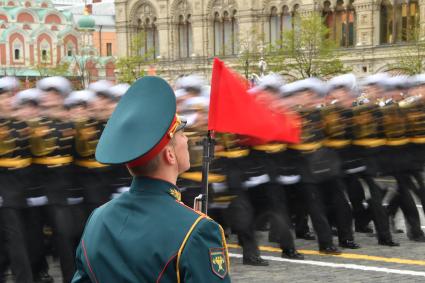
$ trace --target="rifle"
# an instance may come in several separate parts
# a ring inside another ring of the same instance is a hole
[[[209,168],[210,164],[214,157],[215,140],[214,140],[212,131],[208,131],[202,142],[203,146],[203,150],[202,173],[201,194],[196,197],[194,201],[194,209],[200,211],[205,214],[207,214],[208,200],[208,180]]]

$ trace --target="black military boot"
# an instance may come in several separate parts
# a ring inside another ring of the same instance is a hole
[[[269,264],[269,262],[268,261],[261,258],[261,256],[252,254],[254,255],[251,255],[243,256],[243,263],[244,265],[261,266],[268,266]]]
[[[395,242],[392,240],[378,240],[378,244],[381,245],[385,246],[394,247],[400,246],[400,244],[396,242]]]
[[[340,255],[342,253],[341,250],[339,250],[336,246],[332,245],[332,246],[321,248],[320,247],[319,252],[323,254],[334,255]]]
[[[295,249],[285,249],[287,250],[283,250],[282,253],[281,257],[284,258],[292,259],[297,260],[303,260],[304,258],[305,257],[301,254]]]
[[[53,277],[49,275],[47,271],[41,271],[35,276],[34,281],[36,283],[53,283],[54,281]]]
[[[357,249],[361,248],[361,246],[355,242],[353,241],[355,240],[344,240],[339,243],[340,248],[341,247],[351,249]]]
[[[309,232],[307,232],[303,234],[297,233],[296,236],[297,239],[311,240],[315,240],[316,238],[314,234],[315,233]]]

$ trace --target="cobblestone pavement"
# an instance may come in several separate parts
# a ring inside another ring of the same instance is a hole
[[[276,251],[262,251],[262,256],[271,256],[270,267],[255,267],[242,265],[242,259],[238,257],[241,253],[241,249],[236,247],[233,235],[228,243],[233,247],[229,249],[231,254],[231,270],[232,282],[265,282],[269,283],[286,282],[347,282],[351,283],[364,282],[425,282],[425,243],[419,243],[408,241],[405,234],[396,234],[393,238],[401,243],[400,247],[391,248],[377,245],[375,238],[371,235],[356,233],[356,240],[362,245],[362,249],[354,250],[343,249],[344,256],[327,256],[315,254],[317,250],[317,241],[296,240],[296,245],[305,255],[305,261],[288,261],[280,262],[280,253]],[[50,274],[55,277],[55,282],[61,282],[60,271],[58,262],[50,260]],[[256,233],[262,246],[272,247],[277,251],[277,245],[267,242],[267,232]],[[365,255],[379,257],[374,260],[366,259]],[[414,261],[404,263],[399,259],[409,259]],[[358,259],[352,258],[354,254],[362,256]],[[325,264],[330,264],[330,266],[319,266]],[[398,274],[404,271],[408,274]]]

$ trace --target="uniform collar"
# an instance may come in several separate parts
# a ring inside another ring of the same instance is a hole
[[[131,183],[130,193],[143,193],[163,195],[167,194],[179,201],[181,200],[181,195],[180,191],[177,186],[164,180],[141,176],[133,178],[132,185]]]

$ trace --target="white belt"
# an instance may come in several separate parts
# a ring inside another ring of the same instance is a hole
[[[120,196],[122,194],[118,193],[112,193],[110,197],[112,199],[114,199]]]
[[[38,197],[34,197],[28,198],[26,199],[27,203],[28,206],[32,207],[43,206],[47,204],[48,202],[48,198],[45,196],[42,196]]]
[[[270,178],[268,174],[264,174],[264,175],[254,177],[250,177],[249,180],[246,181],[242,183],[243,187],[246,188],[250,188],[266,183],[270,181]]]
[[[67,199],[67,204],[70,205],[74,205],[82,203],[84,200],[84,198],[82,197],[70,197],[68,198]]]
[[[126,192],[130,190],[130,187],[126,186],[122,186],[124,187],[121,187],[117,189],[117,193],[122,193]]]
[[[224,182],[220,182],[222,183],[211,183],[211,186],[212,188],[215,193],[219,193],[226,192],[228,189],[228,187],[226,183]]]
[[[122,187],[121,187],[117,189],[116,188],[116,192],[111,194],[111,199],[114,199],[120,196],[121,194],[130,190],[130,187],[126,186]]]
[[[291,175],[287,176],[279,175],[277,178],[277,182],[283,185],[290,185],[295,184],[301,181],[301,176],[299,175]]]
[[[365,166],[361,166],[359,167],[358,167],[346,170],[345,172],[348,174],[353,174],[365,171],[368,168]]]
[[[211,208],[219,208],[223,209],[227,208],[230,204],[232,202],[221,203],[221,202],[219,203],[212,203],[208,204],[208,207]]]

